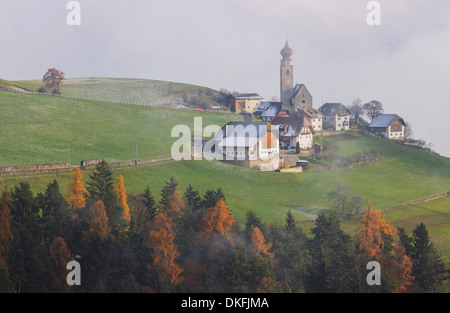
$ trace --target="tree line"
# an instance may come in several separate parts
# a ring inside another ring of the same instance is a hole
[[[7,292],[229,292],[437,292],[448,277],[448,270],[430,239],[425,224],[419,224],[410,236],[402,229],[396,229],[384,220],[384,215],[369,203],[360,218],[359,232],[355,238],[341,230],[340,219],[335,215],[319,215],[309,234],[305,234],[289,210],[283,223],[265,223],[255,211],[248,211],[243,222],[235,221],[221,188],[208,190],[202,196],[191,184],[182,193],[175,178],[170,178],[163,187],[158,202],[148,186],[137,194],[127,194],[123,175],[116,177],[108,164],[103,160],[85,181],[79,168],[75,169],[65,195],[61,194],[57,180],[50,183],[44,192],[34,195],[28,183],[23,182],[2,193],[0,199],[0,292]],[[70,286],[66,283],[67,263],[76,259],[81,265],[81,286]],[[380,286],[369,286],[366,282],[368,261],[379,261],[382,270]]]

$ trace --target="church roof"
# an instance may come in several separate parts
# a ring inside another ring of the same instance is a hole
[[[285,46],[280,52],[280,53],[283,57],[283,59],[290,59],[293,54],[293,50],[289,47],[287,39],[286,42]]]
[[[311,95],[309,91],[304,84],[296,84],[293,89],[292,95],[292,99],[297,97],[298,93],[302,90],[303,87],[307,93],[311,96]]]

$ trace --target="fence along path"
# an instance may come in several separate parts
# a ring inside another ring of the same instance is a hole
[[[35,92],[18,88],[19,89],[13,89],[0,87],[0,90],[5,91],[35,95],[48,96],[79,99],[84,100],[105,102],[129,104],[136,105],[154,107],[166,108],[184,110],[196,111],[216,113],[220,113],[235,114],[235,113],[230,111],[224,110],[202,109],[182,106],[178,105],[162,105],[146,103],[135,102],[129,101],[123,101],[111,99],[105,99],[86,97],[76,96],[72,95],[54,94],[45,93],[39,92]]]

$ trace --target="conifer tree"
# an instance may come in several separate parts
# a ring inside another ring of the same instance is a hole
[[[257,253],[262,257],[267,257],[273,264],[274,258],[274,254],[275,253],[267,251],[272,248],[272,243],[266,241],[261,231],[258,227],[254,227],[252,231],[252,233],[251,238],[253,247],[255,248]]]
[[[160,274],[160,278],[162,282],[168,281],[171,285],[175,286],[181,283],[183,279],[181,275],[182,271],[181,267],[176,262],[176,258],[180,255],[174,242],[176,234],[175,231],[175,225],[171,218],[164,213],[160,212],[152,221],[151,229],[149,235],[149,239],[147,243],[148,247],[153,250],[153,266],[157,269]]]
[[[10,208],[11,194],[6,190],[2,192],[0,199],[0,268],[7,269],[6,259],[7,254],[11,246],[13,239],[13,235],[11,231],[11,223]],[[6,269],[5,276],[7,273]]]
[[[426,225],[422,222],[414,228],[412,241],[413,243],[412,256],[413,262],[412,271],[412,275],[414,275],[416,281],[422,289],[428,292],[437,292],[445,280],[449,279],[449,274],[450,272],[446,267],[440,255],[436,249],[433,242],[431,242]]]
[[[69,203],[70,207],[74,210],[83,208],[86,204],[86,198],[89,194],[82,179],[83,175],[79,167],[76,167],[72,175],[72,179],[67,187],[66,201]],[[73,215],[75,218],[75,211]]]
[[[126,222],[128,225],[131,217],[130,213],[130,209],[127,203],[127,196],[125,187],[124,183],[124,179],[123,175],[119,175],[119,176],[116,180],[116,190],[118,202],[120,206],[121,206],[123,210],[122,217]]]
[[[175,191],[178,184],[178,183],[172,176],[168,182],[167,181],[161,192],[161,196],[160,205],[163,209],[167,209],[167,208],[169,204],[169,198]]]
[[[147,186],[142,196],[145,207],[147,211],[149,220],[150,220],[156,216],[157,212],[157,207],[156,202],[150,189],[149,186]]]
[[[63,238],[57,237],[52,243],[49,248],[49,253],[55,267],[55,277],[53,281],[53,286],[56,292],[61,292],[68,293],[71,291],[71,287],[67,284],[66,279],[67,272],[66,267],[67,265],[74,257]]]
[[[89,198],[92,204],[99,200],[103,203],[106,209],[107,215],[111,222],[115,225],[117,221],[121,218],[122,208],[118,204],[117,195],[115,191],[115,186],[112,169],[106,161],[102,160],[96,167],[90,176],[89,174],[90,179],[87,183],[87,189],[89,193]]]
[[[202,202],[202,200],[198,192],[193,188],[191,184],[189,184],[184,194],[184,198],[186,199],[186,203],[189,209],[193,212],[194,212],[201,208]]]
[[[109,220],[106,213],[106,209],[102,201],[98,200],[89,210],[87,215],[88,229],[87,237],[94,233],[97,233],[101,239],[106,239],[110,233],[111,229],[109,225]]]

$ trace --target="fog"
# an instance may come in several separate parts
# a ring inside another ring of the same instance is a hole
[[[317,108],[324,102],[341,102],[348,105],[358,96],[362,101],[379,100],[384,104],[385,113],[396,113],[412,124],[415,138],[433,143],[432,150],[450,157],[450,146],[447,139],[450,129],[446,116],[450,114],[450,89],[446,86],[450,81],[450,2],[446,0],[381,0],[381,25],[371,26],[367,24],[367,0],[198,0],[132,1],[80,0],[81,26],[69,26],[66,21],[69,11],[66,6],[69,1],[55,0],[4,1],[0,8],[0,78],[12,80],[40,79],[48,68],[55,67],[64,71],[67,77],[121,77],[155,79],[187,83],[242,92],[256,92],[267,99],[275,95],[279,96],[279,76],[280,52],[287,38],[294,53],[294,81],[305,84],[314,98],[313,106]]]

